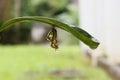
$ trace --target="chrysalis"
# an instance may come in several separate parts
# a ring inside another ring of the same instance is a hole
[[[52,30],[48,33],[47,38],[48,41],[50,41],[50,46],[55,49],[58,49],[57,40],[57,30],[53,27],[52,26]]]

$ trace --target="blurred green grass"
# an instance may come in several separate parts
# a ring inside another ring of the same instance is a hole
[[[85,80],[111,80],[108,76],[102,69],[98,68],[91,67],[85,60],[83,56],[80,53],[80,47],[78,46],[60,46],[60,48],[56,51],[51,48],[48,46],[43,46],[23,45],[19,45],[17,46],[0,46],[0,80],[83,80],[81,77],[81,79],[76,77],[77,78],[66,79],[59,77],[53,77],[50,75],[48,75],[49,72],[56,69],[73,69],[82,71],[85,74],[86,78]],[[32,77],[28,75],[33,75],[37,77]]]

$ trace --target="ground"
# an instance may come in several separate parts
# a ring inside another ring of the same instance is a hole
[[[47,46],[42,46],[24,45],[11,46],[7,45],[9,46],[0,46],[0,80],[111,80],[107,74],[101,69],[97,67],[96,68],[89,65],[88,62],[86,62],[84,58],[80,52],[80,47],[78,46],[60,46],[60,48],[56,51],[50,47],[46,45]]]

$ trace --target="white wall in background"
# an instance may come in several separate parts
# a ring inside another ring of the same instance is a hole
[[[109,57],[110,58],[108,58],[110,62],[120,62],[120,0],[79,0],[79,11],[80,23],[80,27],[81,27],[90,33],[95,37],[101,42],[101,44],[98,49],[93,51],[93,56],[97,56],[105,51],[106,51]],[[84,49],[88,49],[90,48],[84,47]]]

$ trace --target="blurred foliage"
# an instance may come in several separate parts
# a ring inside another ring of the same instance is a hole
[[[76,10],[77,12],[77,7],[76,9],[74,8],[73,7],[70,2],[72,0],[22,0],[21,11],[21,16],[43,16],[52,17],[63,20],[65,22],[69,21],[68,25],[69,24],[70,24],[78,26],[78,17],[76,17],[77,13]],[[1,33],[0,34],[3,39],[0,40],[0,43],[5,44],[10,43],[8,44],[24,43],[28,43],[30,40],[30,34],[32,23],[22,23],[20,24],[15,28],[12,28],[8,30]],[[10,14],[11,13],[12,13],[11,16],[13,16],[15,12],[14,11],[14,5],[10,5],[12,6]],[[68,16],[68,20],[67,18],[65,19],[66,18],[61,19],[63,15],[64,18],[64,16]],[[70,43],[72,42],[68,40]],[[13,1],[10,2],[13,3]],[[5,36],[5,38],[2,37]],[[23,27],[18,27],[21,26]],[[16,26],[15,24],[14,26]],[[9,42],[8,40],[9,38]],[[13,37],[10,37],[11,36]]]
[[[45,0],[36,5],[31,9],[32,11],[31,10],[31,15],[37,16],[35,15],[40,16],[42,16],[53,17],[58,15],[64,12],[67,12],[68,11],[66,7],[68,5],[64,6],[66,5],[61,6],[57,5],[59,3],[57,1],[59,0],[54,0],[52,1],[48,0],[49,1]],[[67,0],[66,1],[64,0],[63,2],[66,2]],[[62,1],[61,0],[59,4],[62,2]],[[56,2],[52,2],[54,1],[55,1]],[[54,3],[54,4],[53,5],[53,3]]]
[[[30,2],[32,0],[22,0],[21,9],[21,15],[24,16],[29,16],[30,15],[30,11],[32,6]]]

